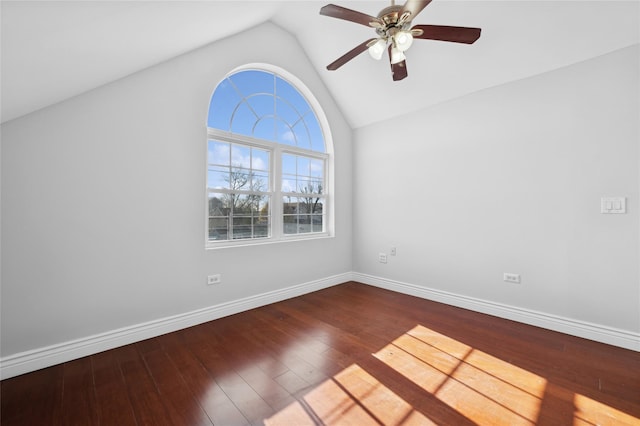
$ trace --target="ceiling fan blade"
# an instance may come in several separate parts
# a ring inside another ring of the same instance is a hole
[[[392,74],[393,81],[397,81],[402,80],[408,76],[407,68],[406,64],[406,60],[402,61],[394,64],[390,62]],[[389,54],[389,58],[391,62],[391,45],[388,49]]]
[[[377,39],[373,38],[362,43],[351,50],[327,66],[327,70],[335,70],[354,58],[368,49],[368,44]]]
[[[353,10],[332,4],[328,4],[320,9],[320,14],[323,15],[353,22],[369,27],[375,27],[375,24],[371,25],[372,22],[382,26],[382,24],[378,18]]]
[[[403,79],[407,77],[408,75],[406,64],[406,60],[396,64],[391,64],[393,80],[398,81]]]
[[[481,30],[480,28],[461,27],[432,25],[417,25],[412,28],[412,30],[421,30],[424,32],[420,35],[414,35],[414,38],[436,40],[470,44],[474,43],[480,36]]]
[[[410,21],[414,19],[416,15],[417,15],[433,0],[407,0],[401,11],[397,16],[402,16],[406,12],[410,12],[411,15],[409,16],[408,21]]]

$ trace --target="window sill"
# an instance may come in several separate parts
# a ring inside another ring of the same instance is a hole
[[[335,237],[327,233],[312,234],[314,235],[301,236],[297,235],[293,236],[282,237],[278,239],[268,238],[257,240],[242,240],[228,241],[212,242],[206,241],[205,250],[213,250],[242,247],[269,245],[294,242],[309,241],[332,238]]]

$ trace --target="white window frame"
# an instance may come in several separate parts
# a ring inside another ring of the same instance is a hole
[[[219,129],[207,127],[207,141],[205,148],[205,248],[210,249],[278,243],[290,241],[310,240],[334,236],[334,202],[333,167],[333,145],[327,119],[317,100],[305,85],[297,78],[281,68],[266,64],[251,64],[235,69],[227,74],[224,78],[243,70],[258,70],[273,73],[287,81],[303,95],[313,110],[323,133],[325,145],[325,153],[298,147],[223,131]],[[268,193],[271,198],[269,206],[270,222],[270,236],[266,237],[223,240],[209,240],[209,194],[224,191],[208,188],[207,181],[208,159],[208,142],[212,140],[231,143],[264,149],[270,151],[270,189]],[[282,193],[282,158],[283,154],[299,155],[310,158],[322,160],[324,165],[323,182],[323,232],[285,234],[283,227],[283,198],[289,195],[297,197],[297,193]]]

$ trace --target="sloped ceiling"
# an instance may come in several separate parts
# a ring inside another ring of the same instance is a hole
[[[270,20],[296,36],[353,128],[387,119],[490,87],[545,72],[611,52],[640,42],[640,4],[637,0],[603,1],[434,0],[412,23],[481,27],[483,36],[473,45],[417,40],[407,53],[409,78],[399,82],[392,82],[388,63],[384,60],[377,62],[364,53],[336,71],[326,71],[326,65],[363,41],[374,36],[373,30],[360,25],[319,15],[319,9],[329,1],[57,1],[3,1],[1,5],[1,58],[2,122],[13,119],[123,77]],[[335,4],[375,15],[390,3],[377,1],[339,1]]]

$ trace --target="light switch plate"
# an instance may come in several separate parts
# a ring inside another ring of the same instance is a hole
[[[601,214],[622,214],[626,213],[626,197],[601,197]]]

